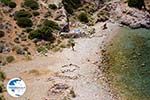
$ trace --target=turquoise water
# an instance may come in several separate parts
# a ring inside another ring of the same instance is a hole
[[[113,38],[113,40],[109,43],[112,44],[107,47],[107,58],[109,59],[108,62],[108,67],[106,71],[106,75],[111,81],[110,80],[111,86],[111,88],[115,90],[117,94],[121,97],[121,100],[150,100],[150,30],[144,29],[138,29],[134,30],[127,28],[123,28],[119,30],[121,31]]]

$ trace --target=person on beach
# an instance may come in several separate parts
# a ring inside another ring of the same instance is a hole
[[[107,29],[108,27],[107,28],[107,24],[106,22],[103,26],[103,30]]]
[[[74,46],[75,48],[75,43],[73,39],[71,38],[69,41],[71,47],[73,51],[75,51]]]
[[[71,43],[72,50],[74,51],[74,49],[75,43]]]

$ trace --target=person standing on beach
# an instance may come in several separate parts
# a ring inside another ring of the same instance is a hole
[[[106,22],[103,26],[103,30],[107,29],[108,27],[107,28],[107,24]]]
[[[74,49],[75,43],[71,43],[72,50],[74,51]]]
[[[75,50],[74,47],[75,47],[75,43],[73,39],[71,38],[69,41],[71,47],[73,51]]]

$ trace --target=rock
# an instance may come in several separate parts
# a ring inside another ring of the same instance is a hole
[[[51,87],[49,91],[53,94],[63,93],[63,92],[69,88],[70,87],[66,84],[60,83],[56,83],[58,84],[55,84]]]
[[[70,92],[71,97],[75,98],[76,96],[76,95],[73,89],[71,89]]]
[[[131,23],[129,26],[133,29],[137,29],[141,27],[141,24],[139,23]]]
[[[0,29],[3,29],[4,27],[4,25],[2,24],[0,24]]]
[[[20,43],[20,39],[18,37],[14,39],[15,44],[16,43]]]
[[[0,38],[5,36],[5,32],[0,30]]]
[[[150,22],[142,21],[141,20],[141,25],[143,28],[147,28],[150,29]]]
[[[16,53],[22,55],[26,54],[25,53],[25,50],[23,48],[19,47],[16,49]]]
[[[128,26],[130,25],[130,22],[125,19],[121,19],[120,22],[120,24]]]
[[[11,51],[11,49],[8,44],[7,45],[4,41],[2,42],[1,40],[0,45],[0,53],[7,53]]]
[[[133,8],[131,8],[124,4],[125,3],[116,2],[116,4],[114,4],[114,3],[110,5],[113,9],[112,9],[110,13],[111,13],[112,17],[111,15],[112,18],[117,18],[120,22],[122,25],[128,26],[134,29],[141,28],[146,28],[150,29],[150,13],[149,13],[146,11],[141,10]],[[119,9],[119,14],[117,11],[118,11],[118,10]],[[119,8],[123,8],[124,9],[121,9]],[[119,16],[121,17],[118,17]]]
[[[62,16],[64,19],[66,16],[64,13],[63,9],[61,9],[57,11],[54,16],[54,19],[60,21],[62,20]]]

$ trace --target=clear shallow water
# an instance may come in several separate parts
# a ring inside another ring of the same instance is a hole
[[[111,80],[110,83],[112,84],[111,88],[115,90],[120,97],[121,95],[121,100],[150,100],[150,30],[144,29],[138,29],[134,30],[127,28],[122,28],[118,34],[114,37],[110,44],[112,44],[107,47],[107,55],[109,59],[108,62],[108,67],[106,71],[106,76]]]

